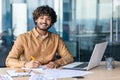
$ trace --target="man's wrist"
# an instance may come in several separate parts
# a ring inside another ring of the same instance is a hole
[[[56,68],[60,67],[60,65],[56,60],[54,63]]]
[[[25,69],[26,67],[26,63],[28,62],[25,62],[23,66]]]

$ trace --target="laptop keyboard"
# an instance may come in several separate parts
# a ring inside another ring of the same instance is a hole
[[[75,68],[83,68],[88,66],[88,63],[86,62],[84,63],[83,63],[74,67]]]

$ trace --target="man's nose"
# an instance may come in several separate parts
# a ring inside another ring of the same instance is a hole
[[[47,21],[47,19],[43,19],[43,22],[46,23]]]

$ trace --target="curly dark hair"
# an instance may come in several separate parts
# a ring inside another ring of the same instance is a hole
[[[54,8],[52,8],[47,5],[42,5],[44,6],[41,6],[35,9],[33,13],[33,19],[36,26],[37,23],[35,21],[42,15],[46,15],[51,17],[51,26],[57,21],[57,17],[56,12],[52,9]]]

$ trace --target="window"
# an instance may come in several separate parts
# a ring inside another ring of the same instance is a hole
[[[2,0],[0,0],[0,34],[2,31]]]
[[[14,36],[17,37],[18,35],[27,31],[27,5],[24,3],[13,3],[12,6],[12,28]],[[19,16],[18,17],[18,15],[19,15]]]

